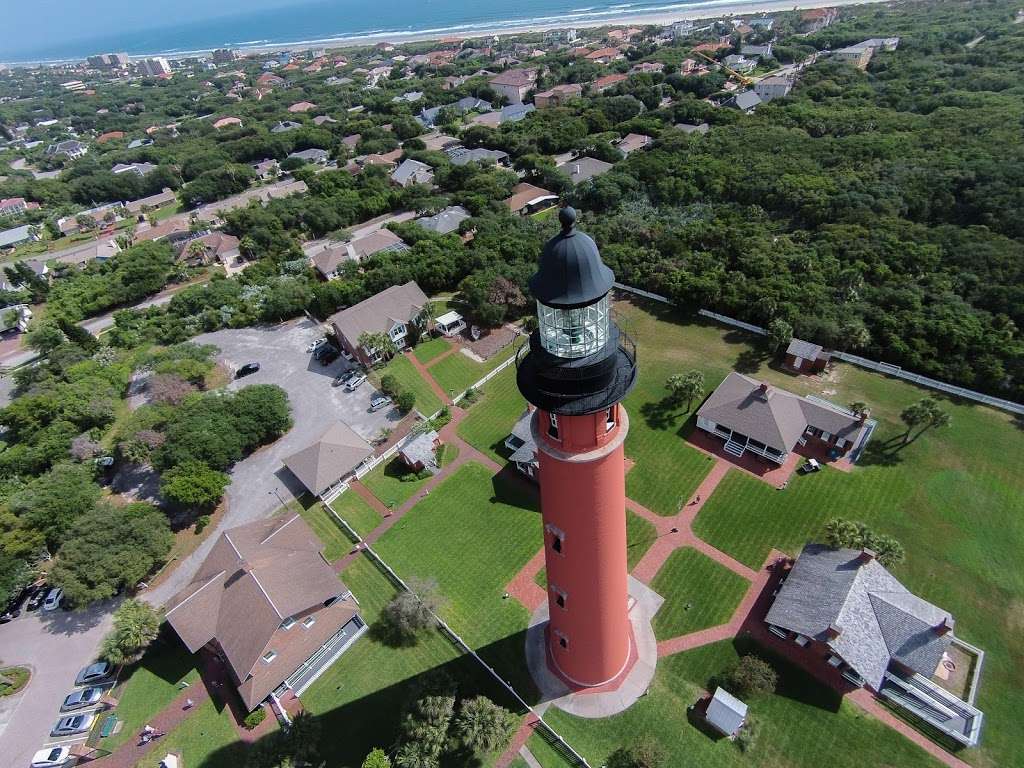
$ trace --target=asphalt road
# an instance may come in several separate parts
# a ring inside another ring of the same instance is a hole
[[[64,697],[74,688],[74,680],[81,669],[91,663],[102,638],[110,628],[113,606],[109,603],[97,605],[85,612],[23,612],[22,616],[0,627],[0,657],[5,665],[26,665],[32,670],[32,677],[23,692],[9,700],[0,698],[0,764],[5,768],[21,768],[28,765],[35,752],[47,745],[57,742],[69,744],[85,740],[85,735],[57,740],[49,737],[49,732],[60,716],[59,709]]]
[[[261,519],[281,506],[281,500],[287,502],[302,495],[305,489],[283,465],[284,458],[315,442],[334,420],[344,421],[368,441],[378,436],[382,428],[396,425],[401,417],[393,408],[370,414],[369,401],[376,391],[368,381],[354,392],[331,386],[332,379],[348,367],[342,357],[324,368],[305,349],[309,342],[321,335],[321,329],[310,320],[304,319],[269,327],[224,330],[196,337],[195,344],[216,344],[221,350],[220,358],[232,371],[249,361],[261,363],[261,371],[231,383],[229,389],[260,383],[275,383],[288,391],[294,426],[285,436],[235,465],[231,472],[231,483],[227,490],[227,510],[218,523],[217,531]],[[216,539],[216,531],[194,553],[180,563],[168,579],[143,597],[152,604],[162,604],[187,584]]]

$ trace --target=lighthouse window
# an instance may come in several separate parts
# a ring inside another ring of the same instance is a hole
[[[551,588],[555,595],[555,601],[557,606],[563,609],[567,608],[566,607],[566,602],[567,596],[565,592],[556,587],[552,586]]]
[[[554,535],[552,541],[552,547],[555,552],[560,553],[563,551],[562,539],[559,535]]]
[[[614,428],[615,424],[615,410],[614,406],[607,409],[606,416],[605,431],[607,432]]]
[[[562,633],[556,630],[555,633],[558,639],[559,644],[561,648],[566,649],[568,648],[568,638]]]
[[[549,420],[548,435],[555,440],[561,439],[559,437],[559,426],[557,414],[551,413],[549,415]]]
[[[582,357],[595,353],[604,347],[608,340],[609,322],[609,304],[607,295],[587,306],[567,309],[547,306],[538,301],[537,314],[542,346],[549,352],[559,357],[568,358]]]

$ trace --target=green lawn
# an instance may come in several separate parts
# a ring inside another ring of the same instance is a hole
[[[527,746],[531,753],[544,768],[572,768],[576,765],[567,759],[544,739],[544,738],[539,732],[535,731],[530,737],[527,742]]]
[[[754,568],[760,565],[772,547],[796,554],[806,541],[820,536],[822,523],[835,516],[861,520],[901,540],[907,551],[907,560],[893,571],[911,591],[951,612],[957,620],[957,634],[987,651],[977,703],[987,720],[980,748],[963,752],[962,758],[979,765],[1011,765],[1024,749],[1024,739],[1016,725],[1018,711],[1024,710],[1024,570],[1019,567],[1019,553],[1024,551],[1024,433],[1008,414],[980,406],[939,399],[952,418],[949,427],[931,431],[901,450],[895,450],[903,431],[899,411],[922,397],[936,393],[842,363],[826,378],[794,376],[770,366],[766,355],[751,336],[714,325],[690,322],[659,306],[618,302],[616,306],[636,335],[640,349],[641,383],[628,400],[634,425],[643,421],[644,392],[652,403],[662,396],[657,390],[670,372],[702,369],[710,392],[733,367],[796,393],[815,394],[841,404],[865,401],[880,424],[862,460],[851,474],[830,469],[808,476],[795,476],[783,492],[737,471],[731,470],[695,520],[696,534]],[[670,500],[678,472],[648,473],[649,486]],[[637,437],[655,430],[642,428],[631,433],[626,452],[639,461]],[[645,467],[646,459],[630,472],[629,489],[635,497],[634,472]]]
[[[855,705],[840,702],[832,693],[794,668],[780,667],[780,688],[777,694],[761,694],[745,698],[758,734],[752,749],[744,755],[731,740],[711,738],[688,721],[687,708],[696,702],[710,677],[729,668],[738,658],[732,643],[725,641],[659,660],[657,673],[648,693],[623,714],[599,720],[587,720],[571,716],[551,707],[545,719],[594,766],[605,765],[610,754],[623,745],[632,744],[640,735],[658,742],[666,752],[665,766],[700,766],[706,768],[753,766],[799,768],[855,768],[859,766],[939,767],[939,763],[895,731],[862,713]],[[538,757],[546,768],[562,768],[550,751]],[[531,750],[537,741],[530,740]]]
[[[329,766],[358,766],[373,747],[389,748],[393,745],[404,708],[439,678],[450,678],[457,684],[459,696],[465,698],[481,693],[509,708],[513,705],[474,659],[457,653],[453,645],[438,632],[425,633],[412,647],[396,647],[383,643],[372,630],[361,638],[302,695],[306,709],[323,721],[321,751]],[[366,555],[347,567],[340,576],[359,600],[363,617],[373,627],[384,605],[395,595],[395,588]],[[484,765],[494,764],[492,756]]]
[[[358,494],[350,490],[339,496],[331,502],[331,506],[337,514],[345,520],[360,536],[364,538],[382,522],[383,518],[377,510],[372,507]]]
[[[352,549],[352,543],[349,537],[330,512],[322,503],[318,502],[301,511],[302,517],[314,531],[324,544],[323,557],[330,562],[340,559]],[[343,495],[357,495],[351,491]]]
[[[484,363],[478,363],[460,352],[450,355],[437,363],[429,369],[429,373],[443,390],[451,395],[458,395],[474,384],[481,378],[513,355],[518,347],[518,342],[509,345]]]
[[[362,478],[361,482],[386,506],[392,509],[396,509],[400,507],[407,501],[426,483],[428,479],[405,481],[401,479],[411,474],[411,471],[397,455],[389,461],[383,463]]]
[[[153,753],[165,754],[169,752],[180,753],[184,765],[205,768],[236,768],[244,764],[247,747],[239,738],[231,720],[232,716],[228,708],[219,711],[212,700],[208,699],[201,704],[173,730],[160,740],[151,754],[137,763],[136,768],[151,768],[159,757]]]
[[[180,203],[173,203],[152,211],[151,214],[157,222],[161,222],[182,211],[182,207]]]
[[[468,414],[458,426],[458,433],[463,439],[501,464],[507,461],[508,452],[502,444],[525,409],[526,401],[520,394],[516,385],[515,366],[509,366],[482,387],[483,398],[471,407]]]
[[[517,478],[493,477],[487,469],[473,462],[463,465],[419,503],[378,541],[375,549],[403,577],[435,578],[448,602],[442,613],[457,632],[526,696],[532,695],[532,683],[523,665],[523,634],[528,622],[527,610],[515,599],[503,599],[506,585],[540,548],[542,539],[540,517],[536,510],[535,493]]]
[[[749,586],[748,581],[695,549],[687,547],[673,551],[655,576],[651,587],[666,600],[657,613],[653,623],[657,640],[664,640],[728,622]]]
[[[657,532],[653,524],[629,510],[626,510],[627,538],[627,552],[628,568],[631,572],[646,553],[657,537]]]
[[[422,413],[429,416],[438,411],[442,405],[441,401],[427,382],[423,378],[409,360],[404,355],[400,354],[392,358],[385,367],[375,371],[375,384],[379,384],[380,377],[387,374],[394,376],[403,390],[413,392],[416,396],[416,408]]]
[[[181,693],[180,682],[197,684],[199,677],[194,658],[170,627],[164,624],[160,637],[147,651],[140,662],[123,672],[119,686],[118,705],[114,713],[123,724],[119,733],[100,740],[100,748],[111,751],[121,744],[137,736],[143,726]]]
[[[432,360],[443,354],[451,348],[451,344],[443,337],[437,337],[425,342],[420,343],[413,349],[413,353],[419,362],[426,364]]]

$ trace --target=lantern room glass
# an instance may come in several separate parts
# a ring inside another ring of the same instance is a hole
[[[607,342],[609,333],[609,298],[607,294],[594,303],[580,308],[565,309],[547,306],[537,301],[537,313],[541,343],[544,349],[553,355],[564,358],[579,358],[595,353],[604,347]]]

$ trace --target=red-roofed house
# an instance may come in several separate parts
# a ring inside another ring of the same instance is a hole
[[[498,94],[507,98],[511,104],[522,104],[524,96],[534,85],[537,78],[537,71],[533,69],[510,69],[497,75],[490,80],[490,85]]]
[[[593,84],[593,90],[597,93],[601,93],[628,79],[628,76],[624,74],[613,74],[598,78]]]
[[[113,140],[122,139],[125,137],[125,133],[121,131],[111,131],[102,134],[96,138],[96,143],[104,143]]]
[[[213,128],[219,130],[226,127],[235,126],[241,127],[243,124],[239,118],[235,117],[225,117],[219,119],[213,123]]]
[[[587,60],[603,64],[607,64],[615,60],[624,58],[624,55],[616,48],[604,48],[592,51],[584,56]]]

